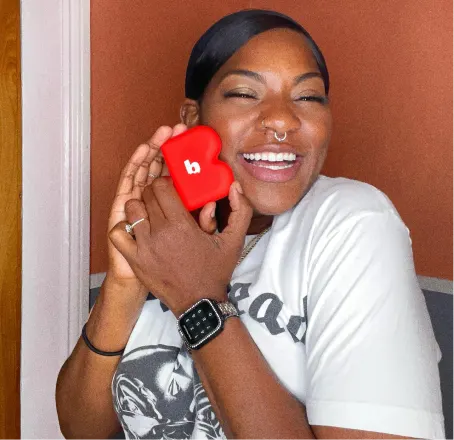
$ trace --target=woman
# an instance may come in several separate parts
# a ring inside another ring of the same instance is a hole
[[[439,438],[444,436],[437,362],[441,358],[414,269],[409,233],[389,199],[372,186],[347,179],[332,179],[320,175],[331,135],[328,73],[323,56],[307,32],[290,18],[270,11],[250,10],[232,14],[212,26],[195,45],[189,61],[186,79],[186,99],[181,108],[182,125],[160,128],[146,144],[139,146],[123,172],[109,221],[109,270],[81,338],[60,373],[57,385],[57,405],[62,432],[67,437],[110,437],[122,428],[128,438],[391,438],[407,437]],[[204,206],[196,221],[184,208],[161,162],[159,148],[166,140],[200,124],[212,126],[222,138],[223,146],[220,158],[231,166],[235,179],[227,199]],[[223,330],[207,339],[195,332],[208,331],[212,307],[201,299],[223,303]]]

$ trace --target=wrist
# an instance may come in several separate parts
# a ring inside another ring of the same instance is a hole
[[[99,294],[92,309],[93,313],[97,308],[97,314],[99,313],[110,321],[112,318],[117,319],[125,319],[125,322],[135,322],[141,311],[145,303],[148,293],[147,289],[140,284],[134,282],[126,283],[106,275],[101,287]]]
[[[207,298],[203,298],[196,302],[177,318],[177,328],[183,340],[189,351],[201,348],[205,344],[209,343],[212,339],[217,337],[223,330],[225,321],[230,318],[239,316],[238,311],[234,305],[227,301],[218,301]]]
[[[131,296],[143,296],[146,298],[148,291],[144,285],[136,278],[132,278],[126,279],[117,277],[113,274],[108,271],[102,285],[102,290],[111,294],[116,294],[117,292],[123,296],[126,295]]]
[[[223,302],[228,301],[227,288],[221,288],[206,290],[202,292],[197,292],[197,294],[189,295],[184,300],[180,297],[180,301],[170,308],[174,314],[177,318],[180,316],[200,300],[205,298],[214,300],[217,302]]]
[[[92,309],[88,320],[86,323],[86,334],[91,344],[100,350],[110,352],[114,352],[124,349],[134,326],[138,319],[146,299],[146,294],[139,288],[135,285],[131,285],[128,283],[117,282],[106,276],[101,288],[100,292]]]

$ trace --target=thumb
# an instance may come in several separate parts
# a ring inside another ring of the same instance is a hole
[[[127,260],[128,264],[132,262],[137,252],[137,245],[135,240],[125,229],[127,222],[121,221],[114,226],[108,233],[108,237],[110,241],[114,246],[123,256]]]
[[[206,233],[212,235],[216,232],[217,226],[217,222],[215,216],[216,202],[209,202],[201,209],[198,220],[200,228]]]
[[[244,195],[240,183],[236,181],[231,184],[229,195],[229,199],[231,210],[228,220],[228,224],[218,236],[220,238],[234,246],[243,246],[244,238],[250,225],[253,212],[252,207]]]

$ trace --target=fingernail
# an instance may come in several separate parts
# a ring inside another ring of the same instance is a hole
[[[237,191],[241,194],[245,194],[243,192],[243,190],[239,182],[236,182],[236,187]]]
[[[215,218],[216,207],[214,208],[213,209],[210,215],[211,215],[211,218]]]

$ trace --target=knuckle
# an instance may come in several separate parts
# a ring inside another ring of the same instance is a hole
[[[122,222],[117,224],[108,232],[108,236],[110,239],[114,239],[119,235],[120,231],[124,228],[124,222]]]
[[[128,164],[122,171],[121,170],[120,177],[121,179],[125,179],[134,177],[135,173],[134,172]]]
[[[156,152],[158,152],[160,149],[160,145],[159,145],[156,143],[152,141],[150,141],[149,147]]]
[[[148,169],[151,164],[151,160],[144,159],[140,165],[140,168],[144,168]]]
[[[161,164],[164,164],[164,159],[161,153],[159,153],[153,160],[153,162],[163,165]]]
[[[137,183],[136,181],[136,186],[142,189],[144,189],[147,185],[148,184],[144,181],[138,181]]]

